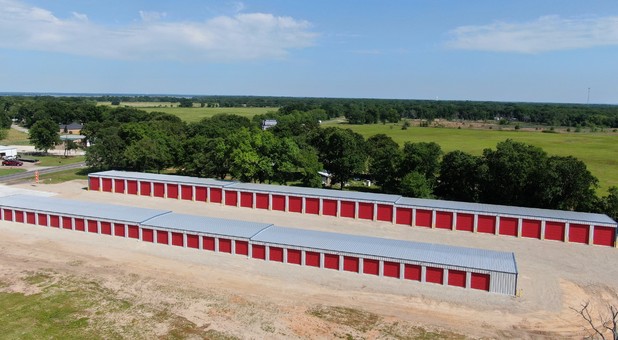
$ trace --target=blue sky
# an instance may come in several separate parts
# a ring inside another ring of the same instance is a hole
[[[590,102],[618,104],[618,1],[515,0],[435,1],[397,0],[229,1],[188,0],[169,1],[143,0],[0,0],[0,92],[137,93],[335,97],[556,102],[585,103],[590,87]]]

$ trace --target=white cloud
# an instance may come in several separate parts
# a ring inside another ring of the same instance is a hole
[[[451,48],[473,50],[504,52],[531,53],[536,53],[559,50],[588,48],[602,46],[618,45],[618,16],[591,18],[573,18],[569,19],[558,16],[543,16],[534,21],[521,23],[495,22],[487,25],[471,26],[461,26],[449,32],[452,38],[446,45]]]
[[[84,14],[74,13],[72,17],[65,19],[58,18],[50,11],[29,5],[17,0],[0,0],[0,48],[47,51],[114,59],[155,60],[163,59],[187,61],[230,61],[281,58],[286,56],[293,49],[305,48],[313,45],[317,34],[310,31],[311,26],[309,22],[288,17],[283,17],[262,13],[250,13],[216,17],[202,22],[168,22],[160,20],[166,17],[164,13],[140,11],[141,21],[123,27],[113,26],[108,27],[94,23]]]

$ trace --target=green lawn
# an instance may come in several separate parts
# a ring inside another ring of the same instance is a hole
[[[389,135],[399,144],[406,142],[437,142],[445,152],[460,150],[479,156],[485,148],[495,149],[496,144],[509,138],[518,141],[541,147],[550,155],[566,156],[571,155],[585,162],[590,170],[599,180],[600,184],[599,193],[604,195],[609,186],[618,186],[618,134],[610,132],[586,132],[542,133],[538,131],[500,131],[495,128],[491,130],[487,129],[420,127],[411,127],[406,130],[401,130],[401,124],[388,124],[354,125],[329,123],[322,126],[336,126],[350,129],[361,134],[367,138],[373,135],[383,133]]]
[[[18,131],[14,129],[8,129],[8,133],[7,138],[4,139],[0,141],[0,144],[5,145],[29,145],[30,143],[29,138],[28,140],[29,135],[25,133]]]
[[[26,170],[22,168],[7,168],[3,167],[1,168],[0,169],[0,176],[4,176],[22,172],[25,172]]]
[[[44,166],[56,166],[72,164],[81,162],[85,161],[85,156],[71,156],[67,157],[61,156],[24,156],[24,158],[28,158],[39,159],[39,164],[37,165]]]
[[[74,180],[87,180],[88,177],[87,172],[82,169],[73,169],[69,170],[58,172],[40,175],[39,182],[42,184],[54,184],[61,183]]]

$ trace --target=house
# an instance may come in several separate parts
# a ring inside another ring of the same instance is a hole
[[[277,125],[277,120],[272,119],[268,119],[266,120],[262,120],[262,130],[266,130],[273,127]]]
[[[67,124],[59,124],[59,132],[62,134],[76,134],[76,135],[80,134],[82,129],[83,129],[83,124],[82,124],[74,122],[73,123]]]
[[[8,146],[4,146],[0,145],[0,158],[4,159],[15,158],[17,155],[17,149],[14,147]]]

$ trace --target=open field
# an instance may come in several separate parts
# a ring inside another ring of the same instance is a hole
[[[162,103],[154,102],[150,103],[146,102],[136,102],[134,103],[121,103],[121,106],[128,106],[150,112],[162,112],[175,115],[187,122],[196,122],[204,118],[211,117],[217,114],[233,114],[250,118],[258,114],[263,114],[272,111],[277,111],[279,108],[260,108],[251,107],[243,108],[241,107],[237,108],[219,107],[215,108],[209,107],[203,107],[184,108],[178,107],[178,103]],[[100,105],[109,105],[109,103],[100,103]]]
[[[596,316],[608,303],[618,305],[618,276],[606,267],[618,261],[618,249],[614,248],[456,232],[436,229],[402,227],[388,223],[292,214],[274,211],[250,210],[214,204],[85,191],[86,181],[80,180],[55,185],[29,184],[7,187],[7,190],[36,190],[40,194],[52,193],[75,200],[172,210],[176,212],[259,222],[269,222],[294,227],[515,252],[519,274],[517,297],[451,287],[253,260],[241,256],[140,242],[131,239],[0,221],[0,306],[14,306],[11,315],[5,316],[5,329],[37,338],[33,325],[56,331],[63,326],[77,338],[85,338],[89,333],[107,338],[338,338],[459,339],[464,338],[573,339],[585,337],[585,324],[571,308],[589,300]]]
[[[12,129],[8,129],[8,133],[7,138],[0,141],[0,144],[5,145],[29,145],[30,143],[29,138],[28,140],[29,135],[27,133],[21,132],[11,128]]]
[[[444,152],[459,150],[476,155],[482,154],[483,149],[489,148],[495,149],[497,143],[509,139],[534,145],[543,148],[549,155],[568,156],[573,156],[585,162],[588,168],[599,180],[599,193],[605,196],[607,188],[618,185],[618,134],[611,132],[577,132],[543,133],[539,131],[529,131],[499,130],[495,127],[491,129],[476,129],[468,128],[464,125],[461,129],[454,128],[424,127],[413,126],[405,130],[401,130],[401,124],[390,124],[352,125],[333,122],[324,125],[351,129],[367,138],[373,135],[382,133],[390,136],[399,144],[406,142],[435,142],[439,144]]]

